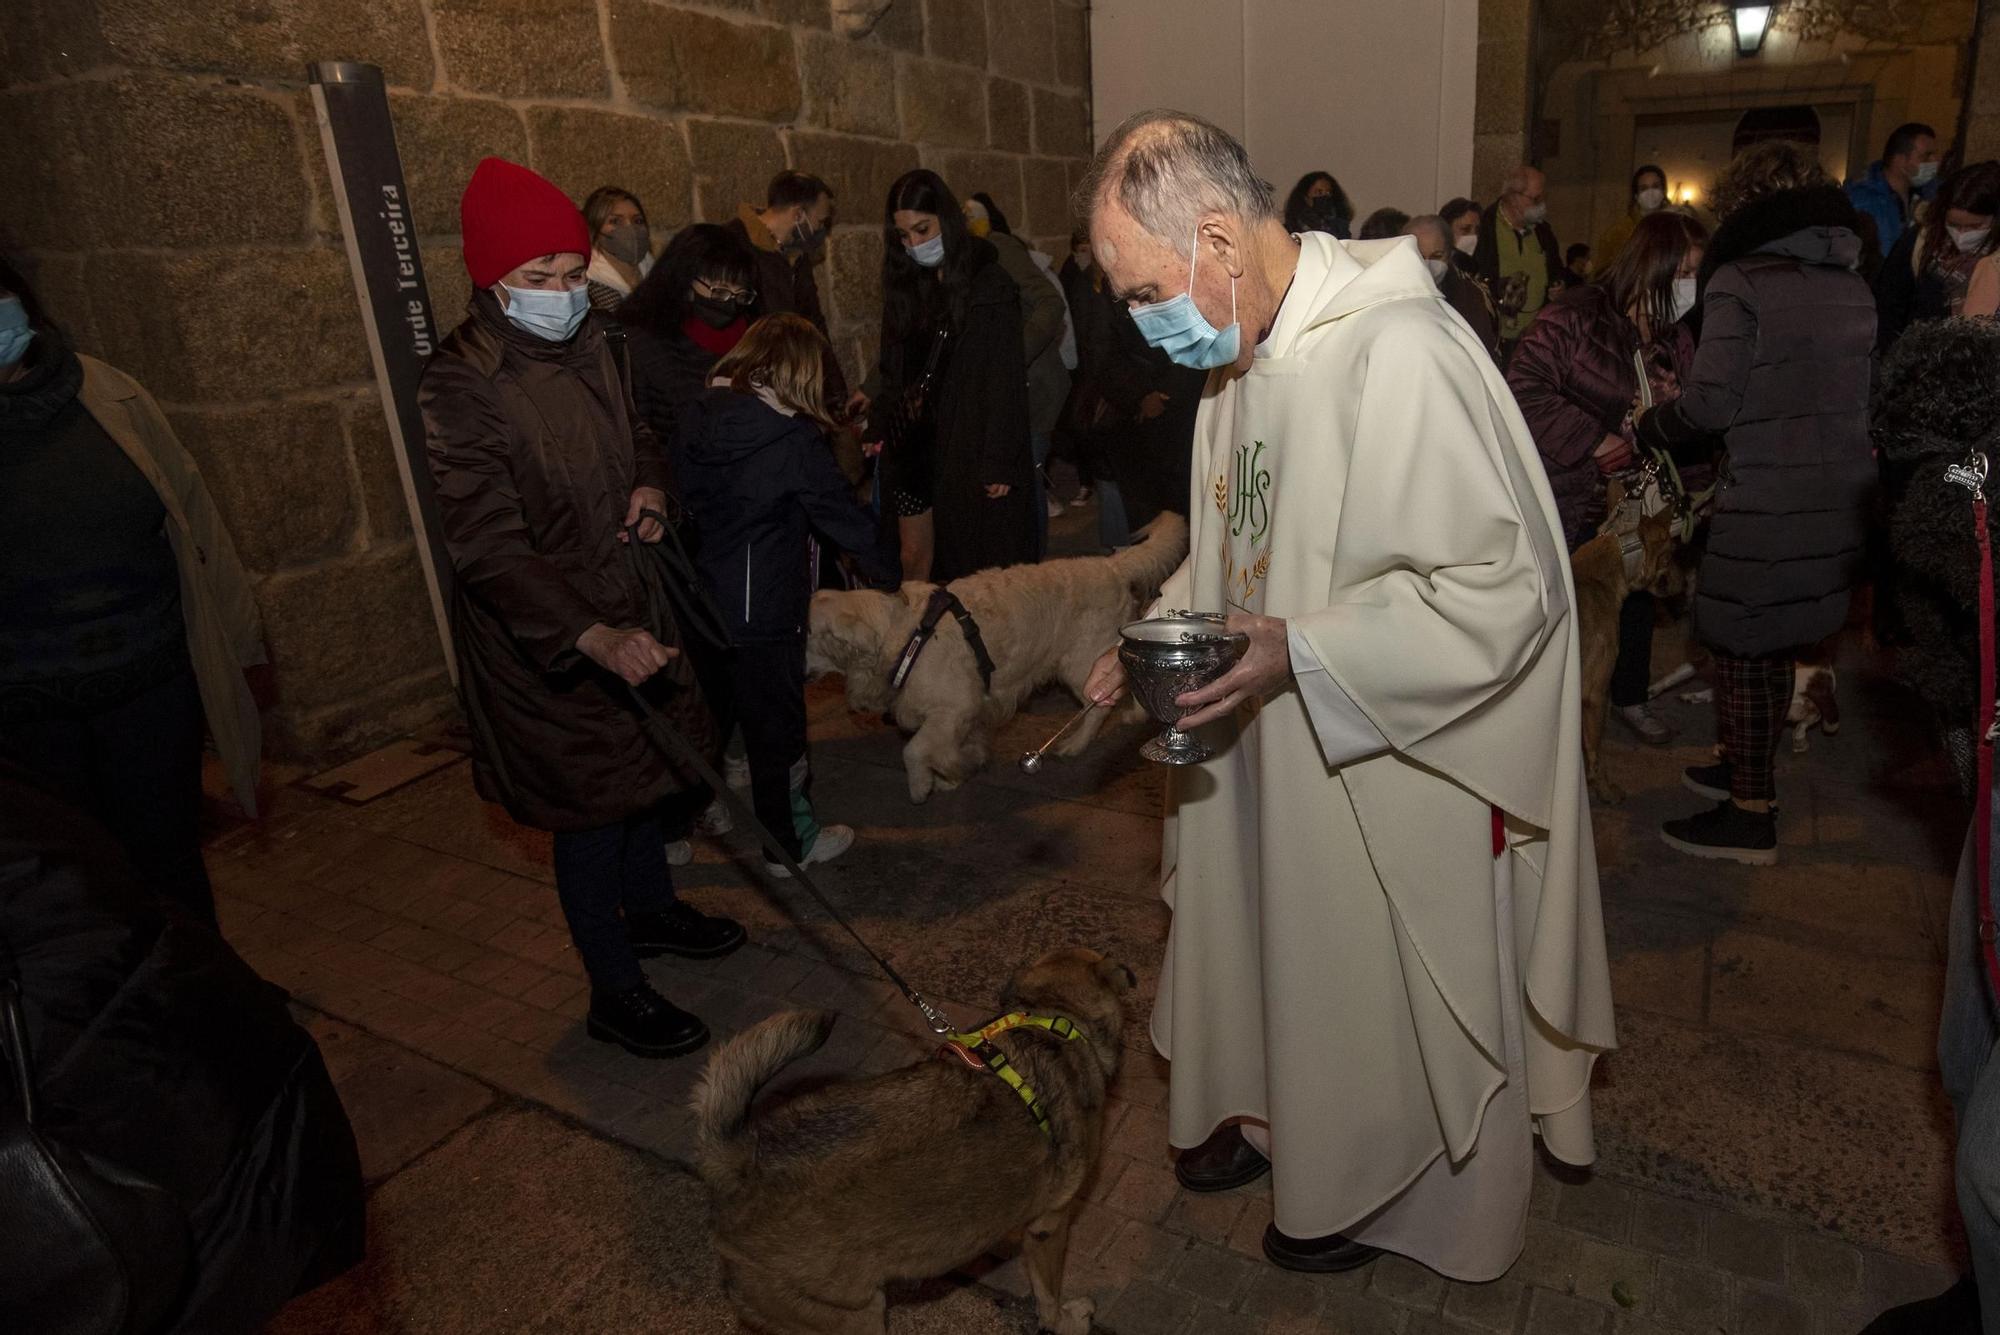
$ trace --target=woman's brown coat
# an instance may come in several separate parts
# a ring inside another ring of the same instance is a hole
[[[467,318],[446,340],[424,374],[420,395],[443,532],[455,572],[454,631],[479,791],[526,825],[556,831],[589,829],[620,821],[684,787],[649,739],[622,683],[580,654],[576,640],[593,624],[647,629],[664,643],[675,643],[657,562],[619,539],[634,488],[670,490],[667,465],[652,431],[635,413],[599,316],[593,313],[566,343],[550,343],[511,324],[490,294],[478,292]],[[706,728],[706,714],[684,664],[678,662],[647,684],[648,697],[685,731]]]

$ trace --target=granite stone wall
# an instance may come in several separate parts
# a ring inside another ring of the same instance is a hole
[[[272,754],[312,762],[351,753],[449,710],[449,693],[367,353],[303,70],[314,59],[366,60],[384,68],[433,302],[447,329],[463,310],[468,288],[455,237],[458,193],[477,159],[493,153],[531,164],[577,198],[608,181],[639,194],[661,239],[689,220],[726,220],[787,164],[826,177],[838,195],[838,219],[820,274],[838,351],[851,371],[872,358],[879,312],[880,209],[890,181],[918,164],[938,169],[959,193],[988,190],[1023,233],[1060,256],[1069,227],[1066,198],[1090,151],[1088,23],[1084,0],[766,0],[219,0],[5,0],[0,22],[0,242],[26,257],[46,303],[82,348],[136,376],[164,406],[205,473],[256,581],[276,670],[277,698],[268,722]]]

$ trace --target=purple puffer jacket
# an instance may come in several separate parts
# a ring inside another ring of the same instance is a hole
[[[1569,289],[1542,310],[1515,349],[1506,376],[1541,455],[1571,551],[1594,536],[1605,517],[1605,482],[1592,455],[1607,434],[1620,433],[1639,393],[1633,353],[1641,345],[1637,325],[1614,307],[1605,289],[1595,284]],[[1678,392],[1678,376],[1693,359],[1693,339],[1684,326],[1674,326],[1646,350],[1656,401]]]

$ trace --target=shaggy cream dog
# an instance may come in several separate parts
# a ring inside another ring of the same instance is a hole
[[[873,591],[821,591],[812,602],[807,653],[809,675],[843,674],[849,706],[857,711],[886,713],[910,737],[903,754],[911,801],[921,803],[936,789],[953,789],[986,763],[991,729],[1007,720],[1041,686],[1060,681],[1082,704],[1084,686],[1097,657],[1117,643],[1119,631],[1156,597],[1161,583],[1187,555],[1187,528],[1181,516],[1166,512],[1141,531],[1141,541],[1111,556],[1066,559],[979,572],[948,585],[976,621],[995,667],[990,694],[982,686],[978,666],[958,622],[947,613],[899,692],[889,682],[897,659],[917,627],[935,585],[910,582],[896,594]],[[1069,734],[1056,753],[1074,757],[1088,745],[1109,711],[1097,709]]]

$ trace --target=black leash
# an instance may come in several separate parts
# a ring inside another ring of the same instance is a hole
[[[836,924],[844,930],[902,995],[923,1014],[929,1027],[938,1035],[949,1035],[954,1029],[948,1017],[912,986],[883,956],[876,952],[849,921],[842,915],[778,838],[757,817],[752,807],[735,793],[695,746],[670,727],[639,689],[620,680],[641,716],[648,735],[668,758],[689,768],[712,789],[738,823],[756,832],[763,849],[800,884]],[[632,542],[638,543],[637,524],[629,530]]]

